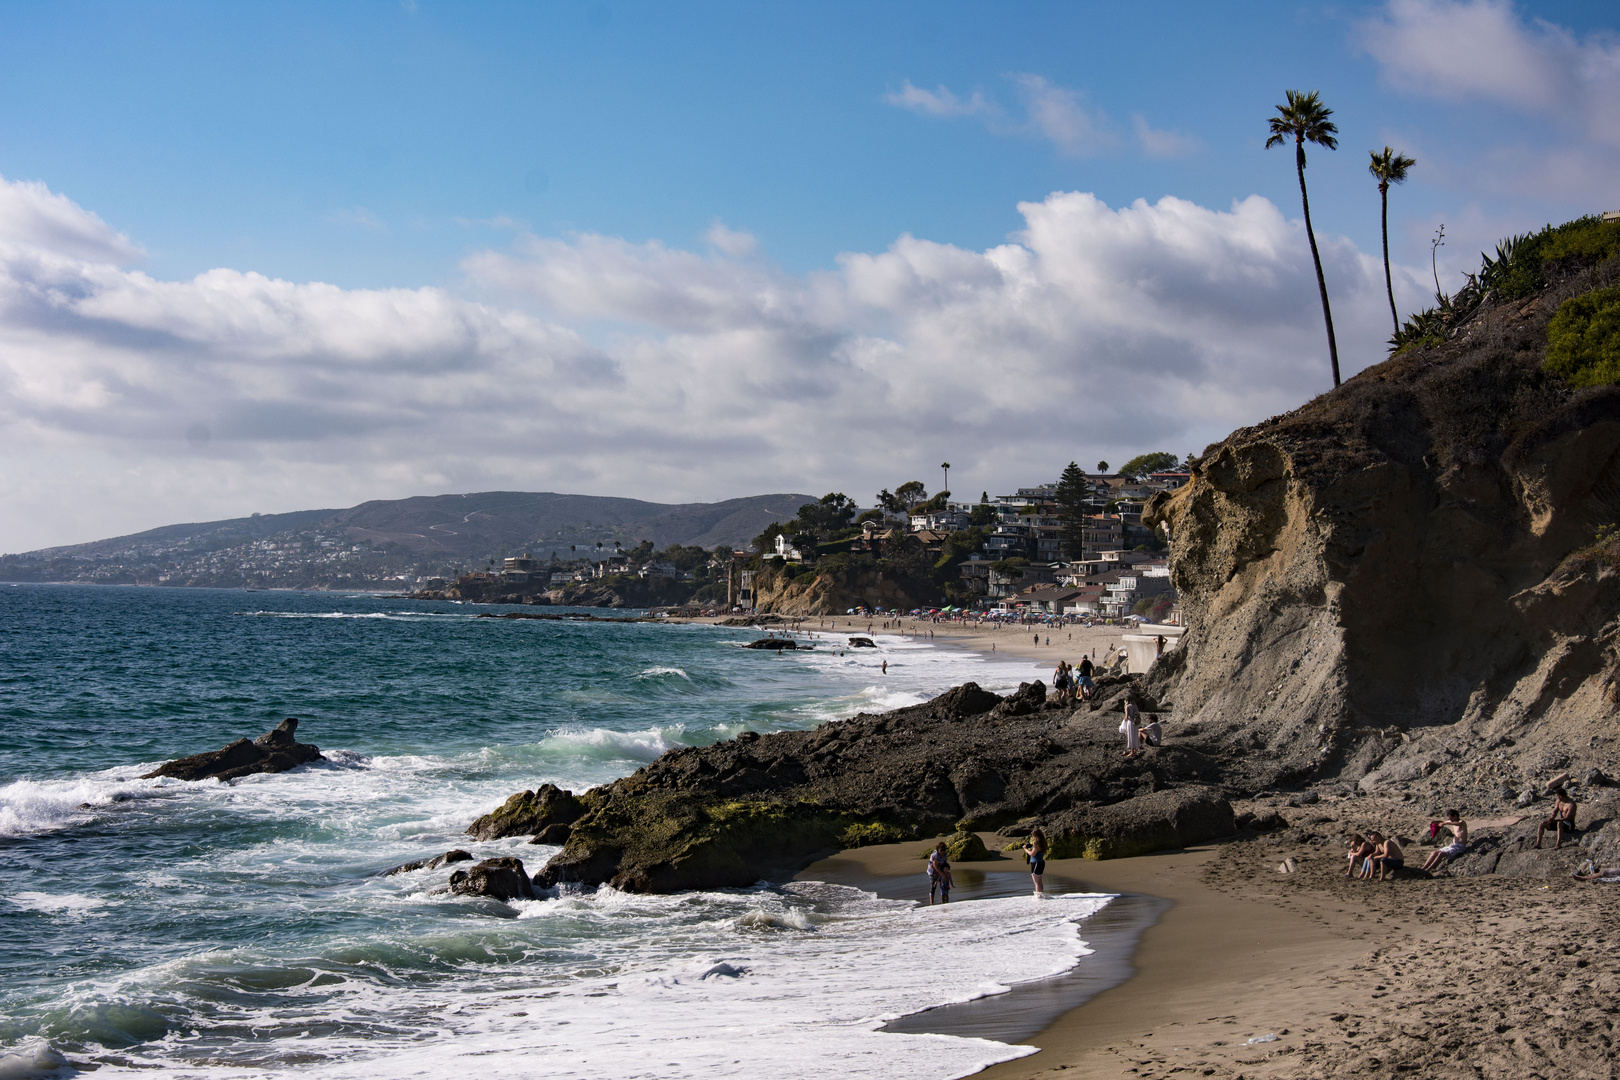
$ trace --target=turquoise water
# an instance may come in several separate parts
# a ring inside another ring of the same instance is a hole
[[[1074,923],[1095,906],[988,901],[943,914],[833,886],[800,885],[663,897],[562,893],[512,905],[443,895],[444,870],[380,877],[383,869],[457,846],[523,858],[532,872],[555,850],[513,839],[471,846],[461,834],[471,819],[515,791],[552,781],[575,791],[628,773],[673,746],[788,728],[922,699],[968,677],[999,689],[1031,676],[1025,667],[884,637],[880,652],[837,656],[835,636],[814,652],[781,656],[738,648],[754,631],[664,624],[493,620],[454,604],[332,594],[23,586],[0,588],[0,1048],[0,1076],[60,1075],[76,1061],[113,1073],[156,1066],[178,1075],[450,1076],[475,1065],[486,1076],[529,1075],[538,1053],[568,1062],[567,1076],[746,1075],[807,1040],[835,1075],[910,1075],[905,1056],[927,1041],[932,1064],[915,1075],[959,1075],[1021,1051],[977,1040],[879,1034],[872,1027],[899,1014],[1061,971],[1084,953]],[[157,762],[260,734],[286,716],[300,717],[299,739],[321,745],[328,762],[230,784],[140,780]],[[946,934],[965,967],[961,980],[929,986],[927,951]],[[1008,926],[1042,947],[1006,950]],[[734,972],[702,977],[722,961]]]

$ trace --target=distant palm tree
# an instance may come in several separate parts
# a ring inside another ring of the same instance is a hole
[[[1266,143],[1267,148],[1286,143],[1291,137],[1296,145],[1296,168],[1301,191],[1305,222],[1317,278],[1329,345],[1333,384],[1336,389],[1341,381],[1329,301],[1317,245],[1311,221],[1304,172],[1306,165],[1305,142],[1310,141],[1331,150],[1336,148],[1336,125],[1327,119],[1333,111],[1322,104],[1316,91],[1307,94],[1289,89],[1286,93],[1287,103],[1276,107],[1278,115],[1269,119],[1271,133]]]
[[[940,466],[944,472],[945,487],[948,494],[948,473],[951,466],[949,462],[945,462]]]
[[[1377,179],[1381,198],[1381,217],[1384,267],[1386,276],[1386,286],[1395,333],[1399,334],[1400,324],[1393,296],[1388,247],[1387,228],[1387,194],[1390,184],[1400,184],[1406,180],[1409,168],[1416,164],[1414,159],[1396,154],[1388,145],[1380,152],[1370,152],[1369,172]]]

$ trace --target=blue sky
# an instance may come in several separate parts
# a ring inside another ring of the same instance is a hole
[[[174,520],[497,485],[672,498],[719,498],[756,491],[847,489],[861,499],[951,456],[964,490],[1043,480],[1066,462],[1164,448],[1184,452],[1324,390],[1325,357],[1286,222],[1300,215],[1289,153],[1263,149],[1267,116],[1286,88],[1319,89],[1340,124],[1340,150],[1311,152],[1312,213],[1343,299],[1348,371],[1381,356],[1378,203],[1366,153],[1389,142],[1420,161],[1390,207],[1402,308],[1421,302],[1434,227],[1447,223],[1441,267],[1449,283],[1501,234],[1620,205],[1617,20],[1612,4],[1397,0],[1384,4],[456,4],[419,1],[351,4],[8,4],[0,18],[0,174],[12,187],[0,239],[80,259],[72,318],[31,315],[16,297],[46,294],[32,270],[12,269],[0,303],[0,446],[48,474],[0,482],[29,523],[0,528],[0,551],[85,539]],[[1142,284],[1064,327],[1029,312],[1031,300],[1099,280]],[[882,451],[883,467],[804,446],[822,428],[833,442],[859,431]],[[1261,249],[1246,294],[1210,292],[1223,264]],[[1154,328],[1179,319],[1205,327],[1200,341],[1154,339]],[[476,389],[531,402],[492,420]],[[66,488],[103,509],[68,513],[55,505]],[[437,344],[413,346],[378,304]],[[1259,359],[1234,375],[1219,349]],[[1035,403],[1093,402],[1055,417]],[[974,407],[976,379],[1001,382]],[[922,377],[955,388],[930,398]],[[745,447],[760,467],[734,466]]]

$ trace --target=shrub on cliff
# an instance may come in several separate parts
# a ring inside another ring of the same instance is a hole
[[[1547,326],[1548,347],[1544,369],[1563,377],[1571,386],[1576,388],[1620,382],[1620,286],[1599,290],[1565,301]]]

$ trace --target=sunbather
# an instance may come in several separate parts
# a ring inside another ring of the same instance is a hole
[[[1561,786],[1556,789],[1555,804],[1551,815],[1540,823],[1534,848],[1539,849],[1545,831],[1551,826],[1555,831],[1555,851],[1561,846],[1563,834],[1566,829],[1573,835],[1576,827],[1577,803]]]
[[[1448,810],[1446,820],[1430,822],[1431,834],[1443,828],[1449,830],[1453,836],[1452,842],[1438,849],[1430,854],[1422,867],[1425,872],[1437,870],[1452,859],[1462,854],[1467,848],[1468,828],[1467,823],[1461,819],[1458,810]]]

